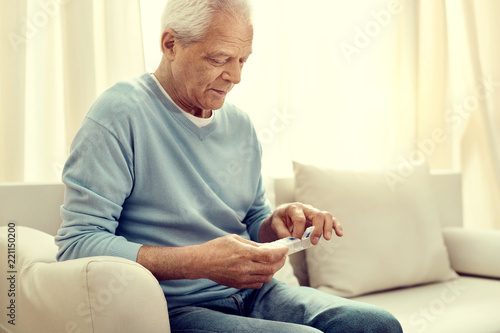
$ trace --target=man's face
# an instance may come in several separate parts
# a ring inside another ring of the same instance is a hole
[[[252,51],[253,28],[249,25],[223,15],[216,15],[213,20],[203,41],[183,47],[177,43],[175,47],[175,55],[171,64],[174,101],[187,111],[199,116],[203,111],[221,109],[227,94],[241,79],[241,72],[243,65],[250,55]]]

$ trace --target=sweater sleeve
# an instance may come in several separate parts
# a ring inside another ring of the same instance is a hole
[[[270,205],[265,194],[265,190],[263,184],[262,175],[259,180],[258,188],[256,196],[252,206],[248,212],[245,218],[245,222],[247,226],[247,229],[251,239],[256,242],[259,242],[259,232],[263,222],[268,216],[272,213]]]
[[[63,181],[66,186],[65,198],[61,211],[63,222],[55,239],[56,244],[59,248],[57,259],[61,261],[83,257],[96,256],[116,256],[135,261],[141,244],[133,243],[116,234],[123,203],[129,195],[133,187],[133,162],[132,143],[124,144],[110,131],[90,118],[86,118],[83,123],[72,144],[71,152],[63,172]]]
[[[242,144],[248,154],[248,162],[254,164],[254,170],[258,170],[258,180],[255,192],[254,200],[243,221],[247,226],[247,231],[252,241],[259,242],[259,234],[262,224],[266,218],[272,214],[272,211],[270,203],[266,196],[265,188],[261,170],[262,155],[263,151],[255,129],[248,115],[240,111],[243,117],[250,128],[250,133],[244,139],[244,143]]]

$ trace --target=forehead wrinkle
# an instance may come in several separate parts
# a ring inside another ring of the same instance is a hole
[[[253,27],[250,25],[243,28],[237,26],[237,31],[232,31],[219,26],[212,26],[208,34],[209,38],[207,39],[212,39],[216,42],[235,44],[241,43],[242,45],[249,44],[251,45],[253,41]]]
[[[234,43],[238,43],[247,44],[247,43],[251,44],[253,41],[253,33],[249,33],[249,34],[248,38],[238,36],[237,34],[224,34],[221,30],[223,29],[217,29],[214,34],[212,34],[215,40],[220,40],[221,42]]]
[[[242,45],[237,42],[227,41],[222,43],[217,41],[215,42],[208,42],[204,48],[204,53],[209,56],[215,57],[220,56],[224,56],[233,57],[238,54],[243,54],[243,56],[249,56],[252,52],[252,44],[250,43],[247,45]]]
[[[252,45],[253,39],[253,34],[251,35],[247,38],[243,38],[238,36],[232,35],[224,35],[220,33],[216,32],[217,33],[211,34],[211,38],[209,38],[209,40],[213,40],[216,44],[217,43],[240,44],[245,46],[248,44]]]

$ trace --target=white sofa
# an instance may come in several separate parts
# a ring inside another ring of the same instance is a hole
[[[7,267],[8,263],[5,254],[0,262],[1,272],[15,277],[13,289],[2,281],[0,295],[1,308],[0,331],[26,333],[83,333],[88,332],[119,333],[148,332],[169,333],[170,329],[167,306],[163,293],[157,281],[149,271],[135,262],[115,257],[94,257],[56,263],[55,257],[57,250],[53,237],[57,232],[61,222],[59,211],[64,195],[64,184],[2,184],[0,188],[0,222],[7,227],[0,227],[0,251],[6,254],[9,241],[9,223],[15,223],[15,263],[13,268]],[[14,300],[15,310],[10,318],[10,310],[5,308]],[[9,296],[8,288],[14,291],[15,295]],[[8,322],[14,319],[14,325]]]
[[[424,332],[429,333],[473,333],[500,332],[500,231],[464,229],[462,225],[462,211],[461,178],[459,173],[435,171],[430,174],[433,197],[437,202],[442,228],[442,235],[449,256],[451,268],[458,273],[458,277],[445,280],[378,291],[349,298],[359,301],[374,304],[386,309],[397,317],[406,333]],[[310,261],[322,253],[311,249],[291,255],[291,260],[294,270],[294,277],[289,273],[284,276],[287,283],[295,284],[296,277],[299,284],[309,286],[310,274],[318,273],[306,265]],[[295,201],[297,191],[294,178],[274,179],[274,189],[275,197],[270,197],[276,205]],[[335,253],[328,253],[322,256],[335,256]],[[320,288],[329,293],[331,288]],[[349,233],[344,223],[345,234]]]
[[[2,279],[0,294],[0,330],[7,332],[121,332],[159,332],[166,333],[170,331],[166,301],[157,281],[145,268],[131,261],[109,257],[96,257],[58,263],[55,260],[56,247],[53,240],[60,223],[59,207],[63,199],[64,188],[62,184],[0,184],[0,223],[6,226],[0,227],[0,250],[3,254],[0,263],[1,272],[14,280]],[[437,195],[444,231],[444,237],[452,268],[463,275],[451,280],[378,292],[359,296],[353,299],[378,305],[392,312],[401,322],[406,332],[472,332],[477,333],[500,332],[500,232],[492,231],[466,230],[461,227],[461,210],[460,177],[457,173],[432,175],[434,189]],[[278,278],[292,285],[302,284],[307,286],[311,277],[305,252],[299,252],[290,257],[293,268],[289,263],[277,274]],[[268,184],[268,194],[271,201],[277,203],[294,201],[294,179],[277,179]],[[6,255],[9,244],[15,244],[15,264],[10,268]],[[313,248],[308,250],[307,256],[314,255]],[[11,238],[15,228],[15,241]],[[14,310],[7,308],[14,303]]]

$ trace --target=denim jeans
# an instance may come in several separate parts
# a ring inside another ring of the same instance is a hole
[[[189,332],[215,332],[254,333],[343,332],[351,333],[360,332],[382,332],[387,333],[402,332],[402,328],[396,318],[386,311],[375,306],[330,295],[309,287],[290,287],[274,279],[269,283],[264,285],[261,289],[255,290],[245,289],[227,298],[210,301],[184,307],[171,309],[169,313],[172,333]]]

